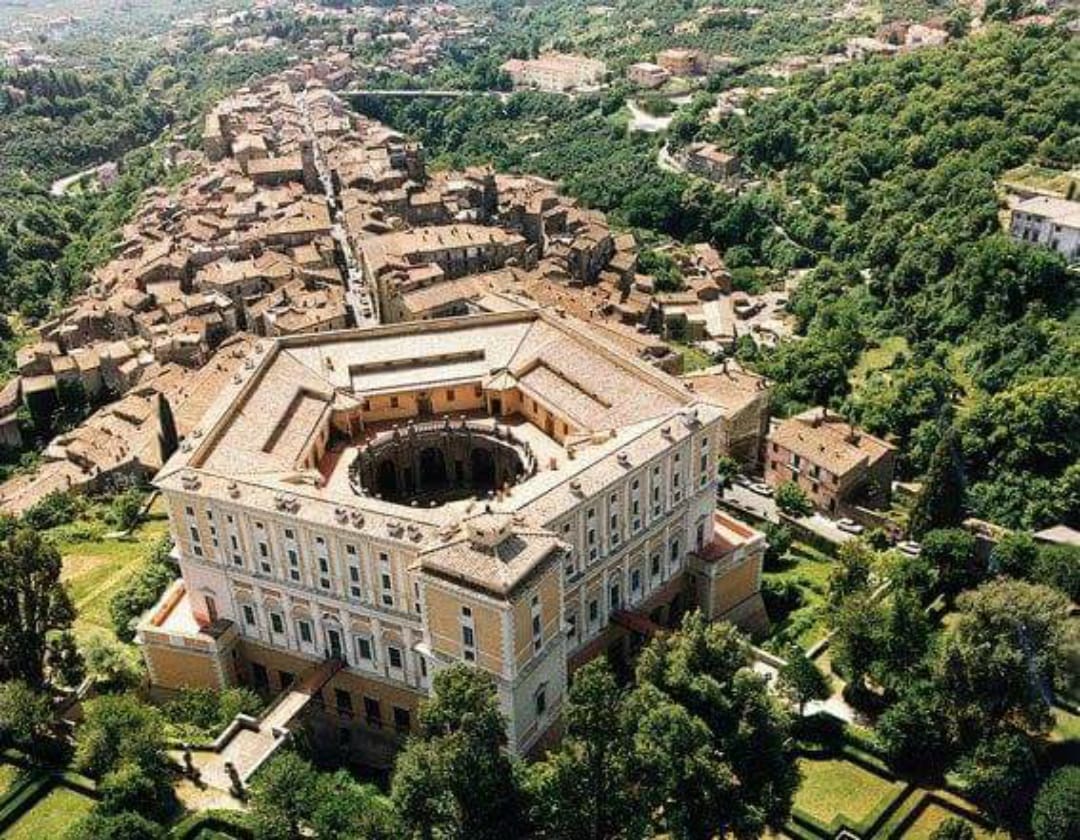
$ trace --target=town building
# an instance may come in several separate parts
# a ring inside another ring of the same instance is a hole
[[[1019,202],[1011,209],[1010,234],[1014,240],[1035,244],[1057,251],[1070,263],[1080,262],[1080,202],[1066,199],[1043,196],[1036,196]]]
[[[699,51],[691,49],[672,48],[658,52],[655,63],[673,77],[690,77],[701,73],[703,69],[703,56]]]
[[[265,692],[281,691],[329,659],[342,665],[321,690],[323,729],[370,761],[387,763],[401,734],[414,730],[417,706],[438,670],[456,662],[472,663],[495,677],[512,751],[526,754],[552,738],[571,671],[607,650],[625,651],[640,630],[666,624],[694,605],[711,617],[759,625],[764,618],[759,595],[764,536],[715,512],[716,461],[722,450],[722,409],[574,319],[550,310],[518,308],[503,312],[280,339],[259,344],[156,480],[166,502],[183,582],[143,619],[138,632],[153,685],[159,690],[245,683]]]
[[[823,408],[815,408],[778,423],[768,434],[764,457],[766,482],[774,487],[788,481],[796,482],[817,509],[830,514],[844,513],[861,506],[878,507],[887,504],[890,499],[896,447],[857,428],[840,416]]]
[[[638,62],[629,66],[627,70],[627,78],[633,83],[641,87],[652,89],[662,86],[671,76],[668,70],[656,64],[649,62]]]
[[[718,183],[732,183],[737,180],[740,164],[740,160],[736,154],[723,151],[714,144],[710,143],[694,143],[687,147],[681,154],[681,158],[687,171]]]
[[[516,88],[532,88],[549,92],[564,92],[581,88],[594,87],[602,83],[607,72],[607,68],[604,62],[578,55],[558,53],[545,53],[534,59],[510,59],[501,66],[502,70],[508,74]]]

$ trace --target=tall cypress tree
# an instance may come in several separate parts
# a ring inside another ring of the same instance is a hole
[[[960,436],[951,426],[941,437],[931,457],[922,486],[911,512],[909,523],[909,534],[917,539],[933,529],[960,526],[964,516],[965,482],[963,472],[963,460]]]

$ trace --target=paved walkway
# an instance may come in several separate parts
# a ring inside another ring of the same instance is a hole
[[[341,660],[331,659],[321,663],[310,671],[290,690],[280,695],[253,726],[237,728],[233,736],[216,752],[193,752],[192,759],[201,774],[202,783],[213,790],[228,792],[233,784],[227,769],[229,763],[234,767],[241,781],[246,784],[258,769],[287,741],[290,725],[342,666]]]

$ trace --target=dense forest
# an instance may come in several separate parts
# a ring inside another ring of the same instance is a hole
[[[761,176],[784,187],[786,202],[813,217],[812,229],[791,234],[813,251],[816,267],[791,301],[806,340],[785,346],[761,366],[780,381],[781,403],[841,402],[873,431],[894,435],[903,446],[907,474],[921,473],[943,432],[954,423],[963,441],[959,458],[971,512],[1009,524],[1030,526],[1080,518],[1080,412],[1076,396],[1080,378],[1080,346],[1076,323],[1078,279],[1054,253],[1013,243],[1002,231],[996,177],[1027,160],[1068,169],[1080,163],[1080,92],[1075,85],[1076,45],[1064,32],[995,28],[946,48],[921,51],[889,61],[860,64],[828,78],[810,76],[714,131],[717,138],[738,148]],[[823,358],[850,370],[866,351],[892,338],[897,353],[850,392],[850,380],[823,375]]]
[[[803,338],[764,355],[745,342],[739,355],[777,381],[776,407],[782,414],[823,403],[848,411],[873,432],[890,436],[902,447],[902,476],[919,477],[946,430],[955,426],[963,449],[954,453],[964,476],[969,512],[1019,527],[1080,520],[1080,412],[1077,407],[1080,348],[1076,330],[1077,278],[1055,254],[1014,244],[1001,231],[1003,201],[994,180],[1009,168],[1031,161],[1066,169],[1080,162],[1080,94],[1073,83],[1077,44],[1061,31],[995,26],[947,47],[921,50],[891,60],[863,62],[829,76],[806,73],[779,94],[718,125],[701,120],[705,95],[675,119],[673,142],[704,137],[738,150],[762,186],[734,196],[656,167],[657,138],[626,133],[618,87],[601,97],[572,99],[534,93],[516,94],[506,102],[479,96],[449,103],[362,101],[360,107],[423,140],[437,166],[492,162],[500,169],[535,173],[561,181],[568,192],[610,214],[615,223],[685,240],[708,240],[724,249],[729,266],[777,280],[792,268],[812,269],[790,303]]]

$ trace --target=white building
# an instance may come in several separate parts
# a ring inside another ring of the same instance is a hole
[[[1080,262],[1080,202],[1044,196],[1038,196],[1018,202],[1012,209],[1010,231],[1013,238],[1019,241],[1037,244],[1057,251],[1063,255],[1070,264]]]

